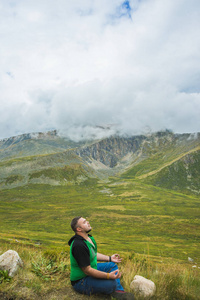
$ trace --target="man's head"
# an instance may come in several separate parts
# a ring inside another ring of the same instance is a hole
[[[72,230],[76,233],[80,233],[82,232],[86,233],[90,232],[92,228],[91,227],[88,221],[84,218],[79,216],[80,217],[75,217],[71,222],[71,226]]]
[[[73,220],[71,222],[71,227],[74,232],[76,232],[78,225],[78,220],[82,217],[81,216],[73,218]]]

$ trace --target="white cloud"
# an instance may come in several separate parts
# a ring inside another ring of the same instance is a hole
[[[147,125],[154,130],[170,128],[176,132],[194,132],[200,130],[200,125],[198,113],[200,109],[199,81],[200,77],[200,45],[199,26],[200,1],[196,0],[161,1],[157,0],[129,0],[130,9],[119,0],[89,0],[63,1],[44,0],[14,1],[10,2],[3,0],[0,5],[0,35],[1,39],[0,58],[0,84],[1,96],[0,119],[0,138],[26,132],[43,131],[54,128],[58,129],[77,139],[79,135],[96,133],[101,136],[100,128],[95,125],[115,124],[117,129],[129,133],[140,133]],[[114,127],[105,133],[113,133]]]

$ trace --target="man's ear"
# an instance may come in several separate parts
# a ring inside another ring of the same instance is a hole
[[[80,232],[81,230],[80,226],[79,228],[78,226],[76,229],[76,232]]]

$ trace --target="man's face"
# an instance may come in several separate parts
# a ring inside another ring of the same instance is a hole
[[[77,228],[81,229],[82,232],[88,233],[90,232],[92,228],[89,223],[89,221],[88,221],[84,218],[81,217],[78,221],[77,226]]]

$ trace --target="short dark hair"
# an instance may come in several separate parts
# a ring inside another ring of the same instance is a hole
[[[74,232],[76,232],[76,230],[78,226],[77,227],[78,220],[82,217],[80,216],[73,218],[73,220],[71,222],[71,227]]]

